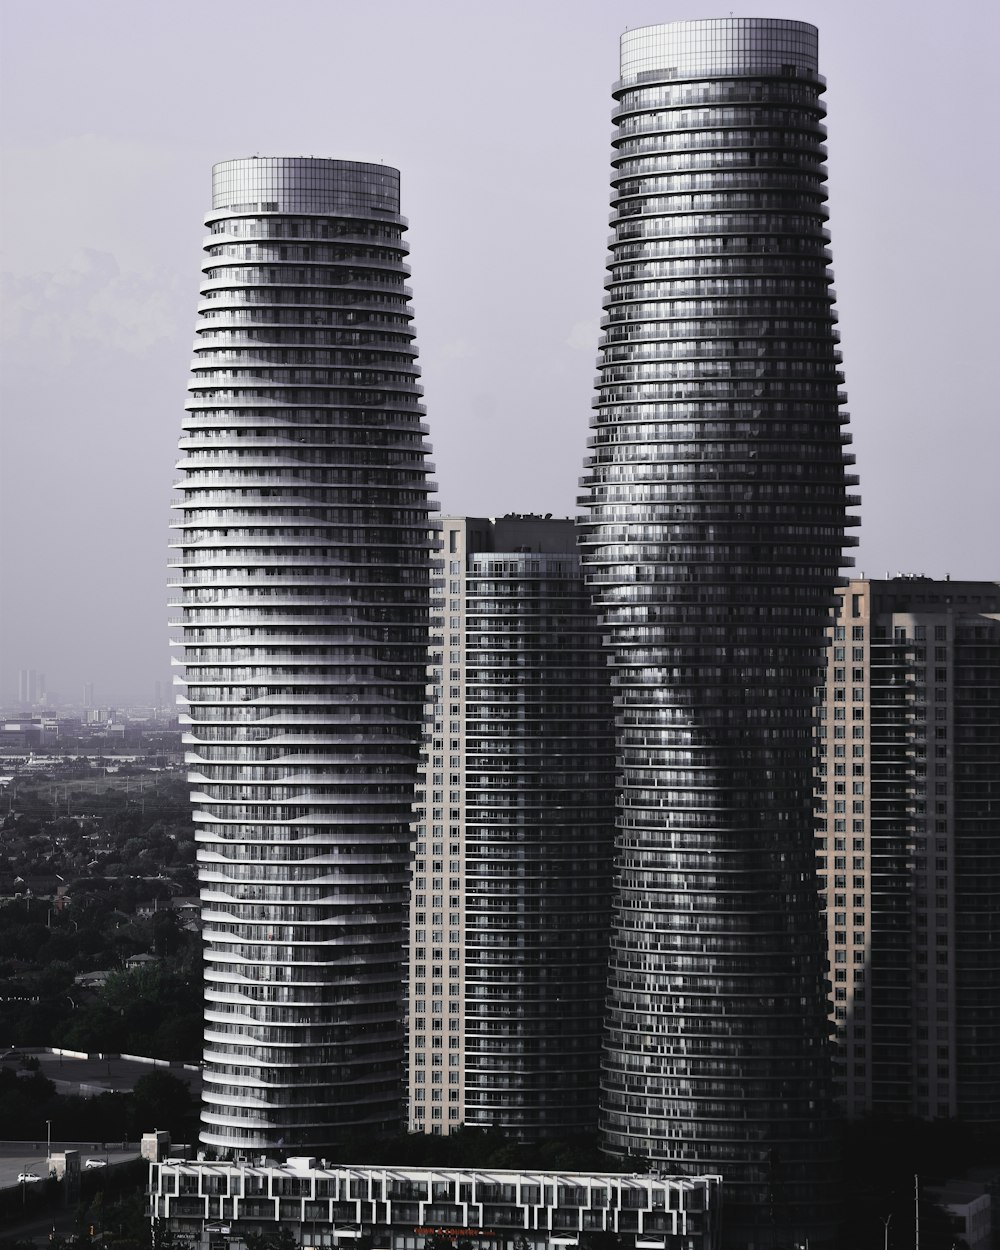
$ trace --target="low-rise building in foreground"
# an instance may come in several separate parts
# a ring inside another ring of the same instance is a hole
[[[435,1235],[466,1243],[473,1250],[533,1250],[586,1244],[586,1234],[617,1233],[626,1247],[642,1250],[718,1250],[721,1225],[721,1176],[669,1177],[654,1175],[601,1174],[336,1166],[310,1156],[280,1162],[190,1162],[174,1160],[151,1164],[151,1213],[198,1247],[212,1247],[249,1234],[287,1229],[303,1248],[364,1245],[385,1250],[420,1250]]]

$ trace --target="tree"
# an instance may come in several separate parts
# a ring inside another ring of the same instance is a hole
[[[909,1118],[871,1117],[844,1125],[843,1164],[845,1204],[842,1219],[842,1242],[856,1250],[882,1250],[886,1217],[892,1215],[890,1244],[901,1246],[914,1244],[914,1177],[919,1175],[921,1188],[919,1209],[921,1250],[951,1250],[956,1238],[946,1211],[928,1199],[925,1187],[959,1174],[977,1159],[996,1159],[997,1145],[994,1131],[953,1120],[927,1121]]]
[[[163,1070],[155,1070],[139,1079],[134,1088],[131,1120],[135,1134],[154,1129],[165,1129],[175,1141],[186,1137],[195,1105],[189,1088],[183,1080]]]
[[[176,955],[180,946],[183,938],[176,913],[170,908],[154,913],[151,924],[153,952],[160,958]]]
[[[625,1244],[620,1235],[612,1231],[596,1230],[598,1231],[585,1232],[581,1234],[579,1242],[581,1250],[617,1250]]]
[[[296,1241],[287,1226],[282,1226],[275,1232],[261,1232],[249,1231],[242,1236],[248,1250],[300,1250],[300,1243]]]

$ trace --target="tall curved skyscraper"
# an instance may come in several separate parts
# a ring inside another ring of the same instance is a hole
[[[825,217],[824,114],[815,27],[796,21],[732,18],[648,27],[625,32],[614,116],[611,249],[581,539],[610,647],[617,704],[619,775],[616,901],[603,1074],[602,1129],[607,1150],[648,1156],[674,1172],[721,1172],[725,1178],[727,1243],[822,1235],[831,1191],[825,956],[815,878],[811,801],[814,707],[848,519],[844,421]]]
[[[184,424],[175,538],[188,766],[196,821],[206,960],[206,1020],[202,1142],[222,1151],[335,1146],[353,1131],[398,1129],[403,1107],[402,979],[407,914],[411,807],[418,760],[426,666],[431,541],[426,456],[396,170],[381,165],[320,159],[250,158],[216,165],[188,411]]]

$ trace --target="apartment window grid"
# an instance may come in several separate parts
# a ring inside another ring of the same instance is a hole
[[[849,1108],[864,1106],[869,1098],[868,1069],[864,1061],[867,1018],[864,977],[869,937],[867,924],[870,883],[866,869],[867,823],[863,799],[853,799],[849,826],[845,800],[830,800],[825,815],[825,828],[831,844],[842,852],[848,849],[847,831],[851,833],[852,894],[847,894],[847,856],[843,854],[835,858],[834,894],[826,894],[826,872],[820,874],[821,902],[826,909],[833,984],[831,1015],[839,1050],[835,1071],[838,1077],[840,1096]],[[843,592],[838,621],[829,631],[825,701],[820,718],[818,755],[821,763],[831,749],[839,776],[846,777],[850,757],[853,794],[864,794],[868,763],[866,725],[868,658],[864,619],[865,599],[852,587]],[[849,702],[852,706],[852,732],[836,721],[846,719],[846,711],[835,705]],[[819,857],[818,868],[825,869],[825,857]],[[846,783],[839,783],[839,793],[846,793]],[[834,735],[832,745],[825,736],[829,731]],[[854,910],[848,913],[848,903],[854,903]]]
[[[509,871],[495,856],[513,823],[524,829],[527,840],[509,846],[517,856],[530,855],[529,844],[537,840],[536,804],[545,802],[552,764],[543,764],[546,740],[559,744],[566,733],[594,723],[580,706],[584,697],[575,679],[571,684],[574,719],[553,720],[552,707],[563,703],[561,673],[581,643],[580,604],[590,605],[580,582],[575,529],[570,521],[535,517],[509,517],[490,522],[467,517],[464,575],[458,564],[461,543],[446,518],[446,610],[454,615],[454,635],[449,624],[441,667],[443,680],[462,687],[454,709],[450,690],[446,708],[456,730],[441,761],[442,782],[455,787],[441,848],[442,901],[453,905],[460,900],[451,877],[453,857],[461,856],[470,905],[462,930],[448,931],[448,940],[462,941],[465,975],[461,987],[445,978],[441,992],[454,1004],[461,997],[465,1014],[453,1013],[447,1037],[463,1063],[449,1083],[449,1113],[461,1105],[464,1122],[481,1123],[483,1116],[514,1115],[521,1101],[513,1097],[493,1103],[497,1082],[529,1080],[488,1042],[497,1025],[497,973],[506,978],[505,961],[522,958],[508,943],[495,908],[507,906],[496,876]],[[599,1008],[592,1002],[584,1013],[568,1010],[580,989],[571,984],[572,994],[544,1040],[547,1048],[575,1051],[565,1040],[585,1017],[592,1038],[595,1102]],[[550,872],[545,909],[563,885],[559,814],[546,829]],[[532,941],[535,893],[529,872],[522,931]],[[526,724],[511,719],[519,685],[525,697]],[[506,802],[514,785],[528,803],[523,813]],[[574,825],[573,866],[581,866],[580,825]],[[580,741],[564,758],[555,745],[553,759],[584,760]],[[536,741],[538,717],[549,717],[549,737]],[[582,979],[579,945],[567,983]],[[564,1116],[574,1101],[566,1097],[546,1113]],[[544,677],[548,698],[540,703],[535,693]],[[451,755],[451,748],[464,751],[465,765]],[[539,656],[552,654],[542,674]],[[588,875],[576,872],[574,890]],[[604,962],[596,992],[603,993]],[[461,651],[460,674],[451,670]],[[528,962],[526,983],[530,983],[534,962]],[[611,830],[610,811],[600,827]],[[529,1045],[529,1066],[538,1064]],[[600,660],[598,634],[592,636]]]
[[[464,842],[461,797],[465,773],[463,696],[451,694],[451,683],[461,678],[464,661],[464,550],[467,539],[463,524],[446,517],[440,537],[440,568],[433,591],[447,612],[432,622],[431,663],[428,670],[427,713],[432,731],[422,757],[422,782],[441,806],[432,809],[432,821],[415,823],[414,893],[411,908],[409,1014],[409,1123],[411,1130],[442,1134],[459,1128],[464,1119],[463,1082],[464,1050],[458,1044],[464,1030]],[[451,1089],[447,1109],[434,1104],[442,1102],[440,1089],[446,1046],[449,1053]],[[431,911],[426,910],[427,895],[415,892],[420,881],[431,883]],[[446,822],[443,801],[446,778],[452,805]],[[433,1073],[429,1083],[425,1075],[428,1069]]]
[[[870,811],[852,821],[852,828],[867,844],[851,849],[870,853],[869,902],[874,953],[878,957],[880,912],[895,891],[911,913],[911,948],[893,968],[882,967],[893,975],[896,1000],[907,1017],[911,1043],[907,1057],[898,1059],[897,1070],[909,1072],[909,1080],[897,1082],[896,1110],[923,1116],[952,1115],[962,1112],[961,1078],[955,1064],[954,1037],[965,1015],[987,1009],[983,994],[968,1004],[958,1002],[953,970],[963,919],[976,908],[959,904],[957,890],[983,889],[978,880],[958,878],[963,833],[952,758],[960,698],[955,617],[934,620],[942,597],[953,605],[967,599],[954,585],[909,586],[901,578],[896,584],[863,583],[853,588],[859,597],[879,591],[863,655],[848,651],[840,660],[866,667],[867,698],[860,706],[868,719],[852,728],[861,750],[850,758],[862,761]],[[844,1048],[840,1068],[850,1114],[887,1107],[892,1096],[886,1081],[876,1074],[887,1055],[877,993],[862,1023],[857,995],[833,1014]],[[980,669],[975,694],[981,704],[987,702],[992,669]],[[831,963],[837,967],[846,938],[839,942],[830,916]],[[983,604],[997,605],[998,588],[991,584],[977,584]],[[865,1033],[867,1054],[851,1056],[849,1042]],[[833,639],[849,641],[854,627],[838,623]],[[895,798],[884,782],[894,777],[906,779]],[[982,1114],[983,1094],[963,1105]],[[827,716],[831,705],[832,654],[827,683]],[[968,739],[985,742],[982,725]],[[893,602],[905,597],[910,604],[902,611]],[[818,867],[825,871],[825,858],[818,855]],[[854,951],[867,960],[873,952]]]

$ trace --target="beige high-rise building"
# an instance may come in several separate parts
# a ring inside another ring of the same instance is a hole
[[[499,1126],[525,1139],[567,1135],[596,1126],[601,1031],[610,915],[614,810],[611,687],[594,614],[583,582],[573,520],[513,514],[498,519],[443,517],[442,560],[432,614],[432,647],[422,783],[418,789],[410,937],[409,1034],[409,1120],[412,1129],[445,1134],[461,1125]]]
[[[1000,1122],[1000,745],[1000,584],[900,576],[887,580],[853,580],[842,591],[830,648],[817,763],[818,869],[825,899],[838,1056],[838,1083],[848,1116],[881,1113]]]

